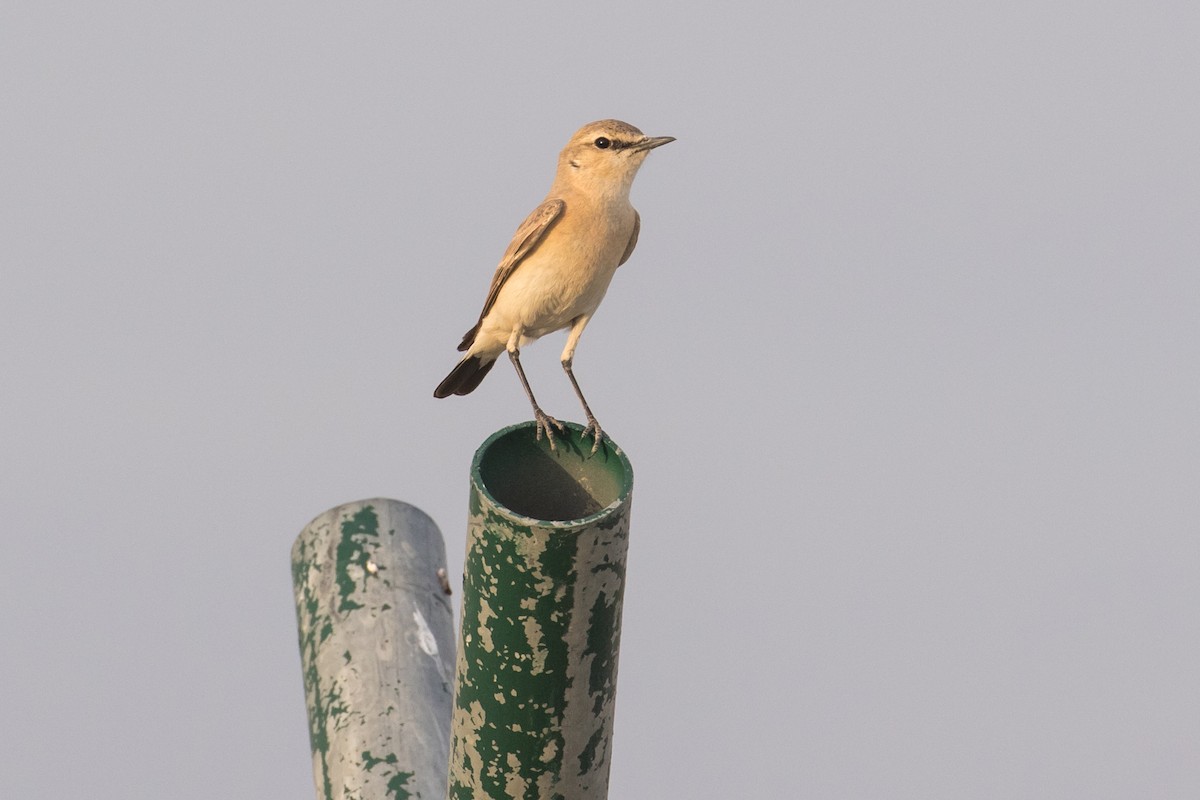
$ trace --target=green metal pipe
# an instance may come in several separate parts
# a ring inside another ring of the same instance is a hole
[[[607,797],[633,474],[629,459],[610,439],[594,457],[579,425],[569,424],[568,434],[556,438],[557,453],[536,439],[533,421],[497,431],[478,450],[473,461],[448,792],[450,800],[516,799],[602,800]]]
[[[442,536],[431,519],[415,507],[395,500],[373,499],[338,506],[317,517],[298,535],[292,550],[293,578],[317,800],[399,800],[445,796],[454,651],[453,614],[445,589],[445,550]]]

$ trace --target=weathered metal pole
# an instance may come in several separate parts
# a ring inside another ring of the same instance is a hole
[[[415,507],[395,500],[371,499],[339,506],[317,517],[298,535],[292,550],[293,577],[317,800],[393,800],[444,796],[452,700],[453,614],[445,589],[445,547],[440,533],[431,519]]]
[[[498,431],[479,448],[473,462],[448,796],[451,800],[518,799],[602,800],[607,797],[633,470],[623,451],[610,441],[593,457],[578,424],[558,440],[557,453],[536,439],[532,421]]]

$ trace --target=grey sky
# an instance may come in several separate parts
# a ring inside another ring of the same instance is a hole
[[[292,798],[313,796],[288,566],[290,542],[311,517],[339,503],[383,494],[418,505],[441,525],[455,572],[461,567],[470,456],[493,430],[530,417],[527,401],[505,363],[469,398],[432,399],[513,229],[549,188],[558,150],[583,122],[611,116],[679,141],[650,155],[633,190],[643,234],[576,353],[575,370],[604,429],[629,453],[636,475],[611,794],[615,798],[1194,798],[1200,795],[1200,420],[1200,49],[1200,8],[1193,3],[784,3],[735,6],[529,3],[458,10],[404,3],[24,3],[0,13],[0,513],[5,521],[0,569],[0,737],[6,797]],[[547,412],[576,420],[577,406],[558,364],[561,333],[522,351],[528,374]]]

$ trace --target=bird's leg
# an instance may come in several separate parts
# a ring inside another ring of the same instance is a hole
[[[572,371],[574,352],[580,337],[583,331],[590,320],[590,314],[584,314],[573,320],[561,358],[561,363],[584,410],[587,418],[587,425],[583,431],[582,438],[586,438],[590,433],[594,438],[594,443],[591,451],[593,455],[597,452],[603,437],[603,433],[584,396]]]
[[[518,375],[533,408],[536,426],[536,438],[540,440],[544,431],[552,451],[556,450],[553,431],[554,426],[558,428],[560,433],[565,433],[565,426],[557,420],[544,412],[537,403],[519,359],[519,351],[514,342],[510,342],[507,352],[516,369]]]
[[[572,359],[562,360],[562,365],[585,412],[587,420],[587,424],[583,431],[581,438],[586,438],[590,433],[594,438],[594,443],[591,452],[593,456],[599,449],[603,436],[602,430],[591,410],[579,386],[572,369]]]

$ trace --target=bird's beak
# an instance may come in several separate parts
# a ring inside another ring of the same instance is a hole
[[[662,137],[648,137],[634,145],[634,149],[638,151],[647,151],[669,143],[675,141],[675,137],[664,136]]]

